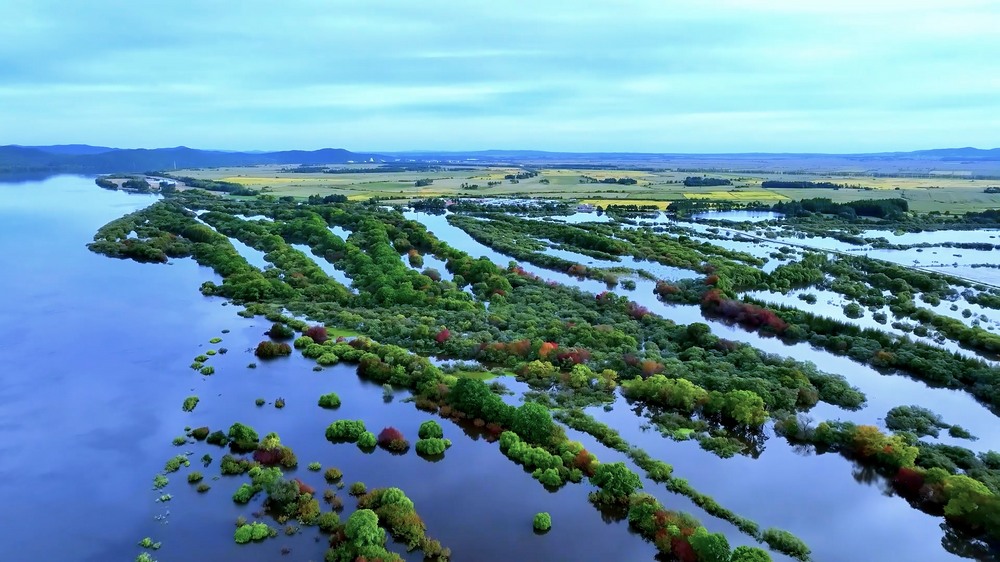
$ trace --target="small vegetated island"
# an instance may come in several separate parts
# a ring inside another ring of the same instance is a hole
[[[631,406],[663,439],[692,442],[720,459],[761,456],[771,432],[811,453],[840,454],[875,474],[915,508],[941,518],[947,550],[985,558],[1000,538],[1000,454],[934,441],[943,431],[960,440],[975,437],[920,404],[869,413],[864,393],[838,374],[715,335],[709,323],[722,322],[789,343],[803,343],[893,376],[905,376],[970,394],[990,408],[1000,407],[1000,370],[987,358],[1000,351],[1000,336],[924,304],[964,294],[989,310],[1000,307],[998,292],[961,279],[852,254],[834,256],[821,252],[784,253],[773,259],[712,243],[719,239],[678,226],[636,227],[645,211],[618,209],[612,222],[568,223],[506,213],[502,204],[449,214],[444,225],[509,259],[506,264],[462,251],[424,224],[376,201],[277,198],[235,185],[181,177],[187,188],[100,228],[89,248],[107,256],[156,263],[187,257],[215,270],[220,280],[204,282],[200,292],[239,304],[241,317],[264,317],[272,324],[253,351],[260,362],[280,362],[293,353],[314,361],[319,372],[346,363],[363,379],[382,385],[390,401],[396,388],[430,418],[418,426],[367,425],[362,419],[338,419],[342,396],[328,389],[308,405],[331,420],[314,431],[337,451],[354,451],[396,463],[394,455],[420,455],[430,466],[447,465],[450,448],[470,433],[495,443],[497,462],[519,464],[547,490],[586,485],[592,505],[609,518],[623,520],[669,560],[746,562],[771,560],[771,552],[809,561],[811,548],[793,533],[738,513],[688,482],[668,461],[633,443],[594,413]],[[235,493],[214,495],[214,501],[261,506],[227,530],[240,545],[272,540],[281,530],[292,536],[311,526],[329,538],[325,560],[400,560],[392,546],[421,551],[427,560],[448,560],[450,551],[434,539],[403,489],[388,487],[368,489],[354,474],[313,459],[294,479],[285,475],[299,466],[294,450],[278,437],[233,420],[228,428],[199,428],[178,439],[197,454],[219,446],[229,448],[216,466],[207,451],[197,472],[187,475],[192,491],[206,493],[218,470],[224,482],[238,481]],[[863,221],[880,220],[889,229],[911,225],[960,228],[999,218],[971,213],[966,217],[916,217],[900,199],[840,203],[819,199],[747,206],[783,213],[792,227],[859,229]],[[836,319],[817,315],[799,298],[777,307],[747,296],[750,291],[786,292],[798,289],[831,291],[862,307],[882,309],[903,326],[926,326],[939,342],[857,325],[854,313]],[[489,382],[430,362],[429,357],[471,361],[529,387],[514,403],[504,397],[502,380]],[[709,531],[697,517],[670,508],[671,494],[687,496],[706,517],[723,519],[758,545],[732,548],[726,534]],[[530,540],[566,540],[565,525],[539,506],[527,507],[517,524],[540,534]],[[544,279],[547,271],[617,286],[619,275],[646,284],[649,307],[631,289],[590,291]],[[830,419],[814,422],[808,413],[819,403],[871,416],[867,424]],[[170,474],[190,465],[189,456],[164,449],[170,461],[154,483],[159,490],[169,486]],[[706,322],[676,323],[663,315],[673,306],[696,308]],[[262,270],[249,264],[232,241],[262,252],[270,265]],[[627,260],[685,272],[681,278],[658,278],[654,268],[615,267]],[[182,399],[186,416],[212,408],[214,400]],[[597,442],[606,453],[598,456],[568,436],[569,429]],[[321,473],[330,488],[319,494],[301,473]],[[690,176],[684,185],[730,185],[732,181]],[[420,269],[426,258],[445,265],[449,278]],[[324,261],[348,276],[350,287],[326,273],[319,264]],[[688,202],[671,209],[680,217],[699,208]],[[212,356],[201,355],[192,366],[204,374]],[[356,506],[342,522],[343,494]],[[527,181],[537,172],[513,173],[508,180]],[[782,260],[776,268],[761,267],[771,259]],[[345,475],[355,482],[341,494]]]

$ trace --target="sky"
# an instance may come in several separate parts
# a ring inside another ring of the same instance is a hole
[[[343,148],[360,151],[519,149],[595,152],[869,152],[969,146],[1000,147],[1000,0],[791,0],[411,1],[130,1],[0,0],[0,144],[34,145],[76,143],[123,147],[185,146],[235,150]]]

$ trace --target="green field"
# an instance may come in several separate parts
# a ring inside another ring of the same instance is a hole
[[[610,169],[542,169],[536,177],[520,180],[516,183],[504,179],[504,175],[524,171],[515,167],[444,168],[437,171],[366,173],[301,173],[285,171],[283,166],[253,166],[255,167],[180,170],[177,175],[234,182],[278,196],[306,197],[310,195],[343,194],[353,201],[377,197],[394,203],[429,197],[481,197],[510,196],[578,200],[600,205],[616,203],[653,204],[663,208],[671,201],[685,199],[773,203],[778,201],[822,197],[841,202],[861,199],[902,197],[910,201],[911,209],[922,212],[937,211],[958,213],[1000,207],[1000,194],[984,194],[984,188],[1000,183],[995,180],[972,180],[953,177],[906,178],[791,174],[741,174],[713,173],[708,175],[732,180],[731,186],[689,187],[683,185],[684,178],[695,173],[670,171],[649,171]],[[862,188],[763,189],[760,184],[767,179],[822,181],[861,186]],[[596,180],[627,177],[637,180],[635,185],[591,183]],[[419,179],[432,179],[432,185],[420,187],[413,185]],[[463,188],[463,184],[479,184],[477,189]],[[488,187],[490,181],[501,184]]]

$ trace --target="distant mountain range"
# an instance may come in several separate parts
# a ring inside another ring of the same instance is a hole
[[[0,173],[121,173],[192,168],[259,165],[264,164],[341,164],[351,162],[379,161],[385,158],[378,155],[353,153],[344,149],[327,148],[313,151],[235,152],[191,149],[186,147],[147,149],[123,149],[74,144],[70,145],[36,146],[32,147],[12,145],[0,146]]]
[[[358,153],[338,148],[327,148],[311,151],[294,150],[273,152],[204,150],[183,147],[148,149],[125,149],[77,144],[45,146],[0,145],[0,173],[89,173],[121,173],[232,166],[267,165],[326,165],[369,162],[374,163],[408,161],[464,163],[501,163],[638,165],[669,167],[758,169],[772,166],[776,169],[881,169],[887,163],[905,164],[893,168],[946,169],[1000,170],[1000,148],[984,150],[970,147],[898,152],[855,154],[772,153],[698,154],[666,153],[592,153],[519,150],[385,152],[380,154]]]
[[[923,150],[907,152],[863,153],[769,153],[757,152],[735,153],[647,153],[625,152],[555,152],[531,150],[435,151],[381,152],[385,156],[403,159],[430,160],[534,161],[552,160],[557,161],[586,160],[591,161],[605,160],[610,161],[665,161],[691,159],[714,159],[730,161],[772,159],[853,159],[872,160],[881,158],[914,160],[919,159],[929,160],[1000,161],[1000,148],[984,149],[966,147]]]

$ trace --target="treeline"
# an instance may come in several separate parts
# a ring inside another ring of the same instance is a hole
[[[630,185],[635,185],[638,183],[636,179],[629,177],[619,177],[621,178],[611,177],[600,179],[588,176],[582,176],[580,183],[598,183],[607,184]]]
[[[251,196],[258,195],[259,191],[248,188],[238,183],[204,179],[200,179],[183,176],[176,176],[164,174],[159,174],[165,177],[184,183],[189,188],[203,189],[207,191],[226,193],[231,195],[244,196]]]
[[[761,183],[761,188],[774,188],[778,189],[801,188],[815,188],[840,189],[848,187],[847,185],[828,182],[798,181],[770,180],[766,180]]]
[[[689,176],[684,179],[683,184],[689,187],[706,187],[717,186],[732,185],[732,181],[728,179],[697,176]]]
[[[904,199],[897,198],[887,199],[861,200],[842,203],[835,203],[827,198],[815,198],[796,201],[780,201],[771,206],[772,211],[795,217],[808,216],[814,213],[831,214],[849,218],[860,216],[887,219],[894,219],[904,216],[909,210],[908,202]]]

